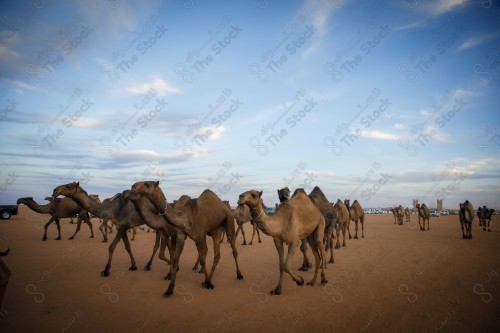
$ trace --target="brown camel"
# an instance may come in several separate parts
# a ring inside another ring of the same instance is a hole
[[[1,258],[0,259],[0,310],[2,304],[6,289],[11,275],[11,271],[10,270]],[[8,253],[10,249],[5,250],[7,251],[1,252],[0,251],[0,256],[6,256]]]
[[[303,263],[301,267],[298,269],[301,271],[305,271],[309,270],[312,266],[312,264],[309,260],[308,256],[307,255],[307,241],[304,237],[304,239],[302,239],[300,249],[303,255]],[[280,203],[281,204],[276,204],[275,215],[281,207],[290,197],[290,191],[288,187],[284,187],[286,188],[279,189],[277,190]],[[266,208],[265,207],[263,203],[263,208]]]
[[[477,208],[477,210],[476,214],[478,218],[479,222],[479,226],[484,226],[485,224],[484,218],[483,215],[483,209],[481,206]]]
[[[49,214],[52,216],[44,226],[44,235],[42,240],[47,240],[47,230],[50,224],[55,221],[58,231],[58,236],[55,240],[61,240],[61,235],[60,218],[68,218],[76,215],[77,214],[79,215],[75,232],[69,239],[74,239],[77,233],[79,232],[82,220],[89,226],[91,233],[91,238],[94,237],[93,229],[89,217],[87,210],[78,205],[75,201],[69,198],[58,198],[53,200],[47,204],[43,205],[40,205],[34,201],[32,197],[26,197],[17,199],[17,204],[24,204],[34,211],[41,214]]]
[[[485,206],[483,206],[482,209],[483,227],[483,231],[486,231],[491,232],[490,227],[492,216],[494,214],[495,210],[493,209],[489,209]]]
[[[408,223],[410,222],[411,214],[411,212],[409,208],[407,207],[406,206],[404,213],[405,218],[405,222]]]
[[[362,232],[362,238],[364,238],[364,225],[365,215],[364,211],[361,206],[357,200],[354,200],[353,204],[351,206],[350,204],[350,200],[345,198],[344,203],[348,210],[350,219],[351,220],[355,222],[355,234],[354,239],[358,239],[358,222],[362,223],[361,224]]]
[[[330,249],[330,256],[329,263],[334,263],[333,248],[333,231],[337,223],[337,216],[335,211],[326,197],[322,191],[318,186],[315,186],[308,196],[315,206],[316,206],[323,216],[325,220],[325,231],[324,233],[325,237],[324,241],[325,253]],[[307,258],[305,250],[307,246],[305,238],[301,245],[301,249],[304,254],[304,261],[302,267],[299,269],[302,271],[308,270],[312,266]]]
[[[333,207],[337,217],[336,231],[337,239],[335,248],[340,249],[340,231],[342,231],[343,241],[342,246],[346,246],[345,237],[346,229],[349,233],[349,238],[351,238],[348,226],[349,226],[350,218],[349,212],[346,206],[339,198]]]
[[[91,213],[105,221],[110,220],[114,224],[119,226],[113,242],[109,245],[109,252],[108,261],[104,269],[101,273],[102,276],[109,276],[113,254],[118,242],[122,239],[131,261],[131,265],[129,270],[137,270],[136,263],[132,253],[130,243],[127,236],[127,230],[133,227],[146,223],[137,211],[133,203],[124,196],[128,192],[116,194],[114,197],[105,200],[101,203],[91,198],[83,188],[81,188],[78,182],[73,182],[68,184],[57,186],[53,192],[53,198],[62,195],[71,198]],[[168,242],[167,236],[161,234],[157,234],[152,257],[144,269],[149,270],[157,250],[160,245],[164,248],[164,242]],[[150,227],[156,230],[161,229],[162,226],[158,226]],[[155,209],[152,205],[150,209]],[[165,258],[159,258],[165,260]]]
[[[247,222],[250,222],[253,228],[253,231],[251,240],[248,245],[252,245],[255,234],[257,233],[259,243],[261,243],[260,233],[255,223],[251,221],[250,210],[247,205],[238,205],[236,209],[232,210],[233,216],[238,226],[235,236],[237,238],[239,231],[241,230],[244,240],[242,246],[247,244],[244,231],[243,224]]]
[[[421,230],[425,232],[425,222],[427,219],[427,230],[430,230],[430,212],[428,208],[425,204],[419,205],[421,204],[416,204],[416,209],[417,207],[419,225]],[[421,222],[421,218],[422,220],[422,225]]]
[[[400,204],[398,207],[391,208],[390,210],[393,214],[394,220],[394,224],[397,224],[402,225],[403,223],[404,213],[403,208]]]
[[[230,241],[236,268],[237,280],[244,279],[240,271],[237,258],[238,255],[235,244],[235,232],[234,219],[231,211],[216,194],[207,189],[196,199],[191,200],[178,210],[171,207],[167,202],[162,190],[160,189],[158,181],[142,181],[132,185],[130,196],[137,195],[144,196],[149,199],[167,223],[177,229],[179,234],[175,243],[175,251],[173,257],[171,257],[171,268],[172,278],[167,290],[164,295],[168,296],[174,293],[177,270],[180,256],[184,246],[184,237],[178,237],[181,235],[185,235],[194,240],[198,251],[198,258],[205,275],[205,280],[202,284],[205,288],[210,289],[214,288],[212,281],[213,274],[220,259],[220,253],[221,233],[224,228]],[[206,266],[206,258],[207,252],[206,235],[208,234],[213,238],[214,254],[214,258],[211,270],[209,275]]]
[[[467,199],[464,203],[460,203],[459,206],[459,218],[461,226],[463,237],[463,239],[472,239],[472,224],[474,216],[474,211],[473,206]],[[465,233],[464,231],[465,228]]]
[[[278,253],[279,259],[280,278],[278,284],[271,294],[277,295],[281,294],[283,276],[283,272],[288,273],[296,284],[300,286],[304,285],[304,280],[301,276],[295,277],[291,271],[290,266],[293,257],[302,239],[307,238],[308,242],[311,247],[316,262],[314,275],[312,280],[307,283],[312,286],[316,283],[319,266],[321,266],[321,284],[327,283],[324,270],[325,266],[325,253],[323,244],[325,221],[323,216],[310,199],[303,191],[297,191],[291,199],[283,202],[279,210],[272,216],[268,216],[263,209],[262,192],[253,190],[242,193],[239,197],[238,204],[244,204],[248,205],[254,220],[259,228],[267,235],[272,236]],[[288,244],[288,253],[285,261],[284,254],[284,243]]]

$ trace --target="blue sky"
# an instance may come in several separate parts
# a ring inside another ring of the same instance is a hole
[[[317,184],[331,201],[347,198],[358,199],[364,207],[409,205],[416,198],[432,207],[441,198],[448,209],[467,199],[478,205],[500,208],[500,115],[500,6],[488,1],[447,0],[431,1],[286,1],[179,1],[58,1],[40,0],[2,3],[0,22],[0,127],[1,131],[0,202],[13,203],[18,197],[32,196],[41,202],[57,185],[78,180],[87,191],[105,198],[129,188],[135,181],[157,179],[170,201],[185,193],[195,198],[207,187],[234,205],[239,194],[250,189],[264,190],[265,204],[272,205],[278,201],[276,189],[304,187],[308,193]]]

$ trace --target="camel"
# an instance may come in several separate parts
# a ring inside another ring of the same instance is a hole
[[[420,229],[425,232],[425,222],[427,219],[427,230],[430,230],[430,213],[428,208],[425,204],[419,205],[421,204],[416,204],[416,208],[418,213],[418,218]],[[421,225],[421,218],[423,223]]]
[[[460,203],[459,206],[459,218],[461,226],[463,237],[463,239],[472,239],[472,231],[471,233],[473,219],[474,217],[474,211],[473,206],[467,199],[464,203]],[[465,233],[464,230],[464,226],[465,228]]]
[[[405,214],[402,206],[400,204],[399,206],[391,209],[390,210],[393,214],[394,220],[394,224],[397,224],[402,225],[403,223],[404,214]]]
[[[6,289],[11,275],[11,271],[10,270],[1,258],[0,259],[0,310],[2,304]],[[0,256],[5,256],[9,253],[10,249],[5,250],[7,251],[1,252],[0,251]]]
[[[478,218],[479,222],[479,226],[484,226],[484,221],[485,223],[483,215],[483,209],[482,207],[478,207],[477,210],[476,214]]]
[[[406,206],[404,213],[405,218],[405,222],[408,223],[410,222],[411,214],[411,212],[409,208],[407,207]]]
[[[233,216],[238,226],[235,235],[236,239],[240,230],[241,230],[244,240],[242,246],[247,244],[246,240],[244,231],[243,224],[250,221],[251,225],[252,223],[253,231],[251,240],[248,244],[252,245],[255,234],[257,233],[259,243],[262,243],[259,230],[255,224],[251,219],[250,210],[248,206],[244,205],[238,205],[236,209],[232,210]]]
[[[483,206],[482,211],[483,227],[483,231],[489,230],[487,231],[490,232],[491,232],[490,227],[492,216],[494,214],[495,210],[493,209],[489,209],[485,206]]]
[[[220,258],[221,233],[224,228],[230,242],[236,267],[236,275],[238,280],[243,279],[237,260],[238,255],[235,243],[235,232],[234,219],[231,211],[216,194],[209,190],[204,190],[198,198],[190,200],[182,207],[175,209],[169,205],[157,181],[143,181],[132,184],[130,196],[144,196],[149,199],[167,223],[177,229],[179,233],[175,243],[175,251],[171,259],[171,269],[172,277],[167,290],[164,295],[169,296],[174,293],[177,272],[179,261],[184,245],[184,234],[194,240],[198,251],[198,259],[205,275],[205,280],[201,285],[208,289],[213,289],[212,277]],[[207,234],[213,238],[214,258],[210,273],[207,272],[206,263],[207,248],[206,239]],[[158,222],[158,215],[148,214],[150,219]]]
[[[335,229],[337,222],[337,217],[336,213],[328,200],[322,191],[318,186],[315,186],[308,196],[313,203],[322,214],[325,220],[325,231],[324,233],[325,237],[324,242],[325,252],[330,251],[330,256],[329,263],[334,263],[333,248],[333,230]],[[304,259],[303,265],[299,270],[307,270],[312,266],[307,259],[305,249],[301,249],[306,247],[306,242],[304,239],[300,248],[304,254]]]
[[[252,190],[242,193],[239,197],[238,204],[244,204],[248,205],[254,220],[260,230],[265,234],[273,237],[274,242],[278,253],[280,274],[278,285],[270,293],[274,295],[280,295],[282,290],[283,272],[288,273],[296,284],[300,286],[304,285],[304,279],[300,276],[295,277],[291,271],[290,266],[293,257],[302,239],[306,238],[311,248],[315,258],[315,272],[313,278],[307,284],[311,286],[315,285],[320,264],[321,266],[321,283],[326,284],[327,282],[324,271],[325,267],[325,253],[323,243],[325,224],[325,220],[322,214],[303,191],[297,191],[292,198],[282,203],[280,209],[276,211],[273,216],[268,216],[263,209],[262,192]],[[284,256],[284,243],[288,244],[288,252],[285,261]]]
[[[362,236],[360,237],[364,238],[364,223],[365,215],[364,211],[361,206],[357,200],[354,200],[353,204],[351,206],[350,204],[350,200],[345,198],[344,203],[348,210],[350,219],[351,220],[355,222],[355,234],[354,239],[358,239],[358,222],[362,223],[361,224],[362,232]]]
[[[58,231],[58,236],[55,240],[61,240],[61,235],[60,218],[66,218],[71,217],[77,214],[79,215],[75,232],[69,239],[74,239],[77,233],[79,232],[82,220],[89,226],[91,233],[90,239],[94,237],[93,229],[89,217],[87,210],[78,205],[75,201],[69,198],[57,198],[45,205],[40,205],[34,201],[32,197],[26,197],[17,199],[17,204],[24,204],[34,211],[41,214],[49,214],[52,216],[44,226],[44,234],[42,240],[47,241],[47,230],[50,224],[55,221]]]
[[[301,243],[300,249],[303,255],[303,263],[301,267],[298,269],[301,271],[305,271],[310,270],[308,269],[312,267],[312,263],[309,260],[308,256],[307,255],[307,240],[303,239]],[[276,205],[275,213],[273,214],[276,214],[283,204],[285,202],[289,199],[290,195],[290,191],[288,187],[284,187],[286,188],[279,189],[277,190],[280,203]],[[265,208],[264,203],[263,204],[263,208]]]
[[[340,249],[340,232],[342,229],[343,241],[342,246],[346,247],[345,236],[346,228],[349,233],[349,238],[351,238],[349,227],[350,217],[348,209],[339,198],[333,206],[335,212],[337,217],[336,231],[337,239],[335,248]]]
[[[126,192],[117,194],[111,198],[105,200],[101,203],[91,198],[84,189],[80,187],[79,182],[75,182],[58,186],[53,191],[53,198],[62,195],[72,199],[92,214],[106,221],[109,220],[119,227],[114,239],[109,247],[108,261],[104,269],[101,273],[102,276],[109,276],[113,254],[119,240],[122,239],[131,261],[129,269],[133,271],[137,269],[136,263],[132,253],[130,243],[127,236],[127,230],[133,227],[146,223],[137,211],[134,204],[124,196],[128,193]],[[153,259],[159,246],[166,246],[168,239],[161,234],[157,234],[152,256],[145,268],[146,270],[150,270]],[[165,257],[158,256],[163,260],[168,262]],[[151,209],[155,208],[151,205]]]

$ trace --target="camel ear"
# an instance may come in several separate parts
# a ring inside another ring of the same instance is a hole
[[[79,182],[76,182],[76,186],[79,187]]]
[[[159,186],[159,181],[157,181],[154,183],[156,188],[157,187]]]
[[[264,191],[260,191],[259,193],[259,197],[261,197],[263,192]]]

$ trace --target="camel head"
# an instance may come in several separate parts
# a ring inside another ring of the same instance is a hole
[[[258,206],[262,202],[261,197],[263,192],[261,191],[251,190],[241,194],[239,197],[238,203],[239,205],[243,205],[245,204],[249,206],[250,208],[254,208]]]
[[[74,182],[63,185],[61,185],[57,187],[53,190],[53,194],[52,197],[55,198],[61,195],[63,196],[70,197],[74,196],[77,192],[80,187],[78,182]]]
[[[349,208],[350,206],[350,199],[345,199],[344,201],[344,205]]]
[[[155,191],[159,185],[159,181],[141,181],[133,184],[131,188],[130,193],[126,196],[130,199],[133,200],[137,200],[138,196],[142,195],[151,196],[152,196]]]
[[[33,197],[25,197],[23,198],[19,198],[17,201],[18,206],[20,204],[27,204],[29,202],[33,202]]]
[[[54,198],[52,197],[45,197],[45,200],[51,202],[52,202]]]
[[[280,189],[277,190],[279,199],[281,203],[282,202],[288,200],[290,197],[290,189],[287,187]]]
[[[419,203],[417,203],[415,207],[416,207],[417,210],[420,210],[420,206],[421,207]]]

